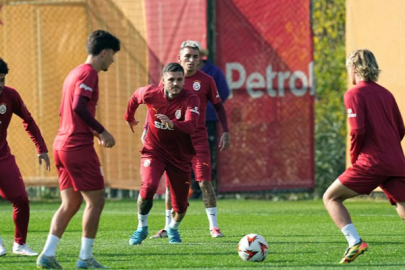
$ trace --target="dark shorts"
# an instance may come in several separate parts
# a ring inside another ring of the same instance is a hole
[[[381,175],[376,175],[371,173],[366,169],[356,165],[354,165],[346,170],[343,174],[339,176],[339,180],[343,185],[352,190],[360,194],[370,194],[375,188],[380,187],[384,192],[388,198],[391,204],[395,205],[397,201],[398,202],[405,202],[405,177],[400,177]]]
[[[195,178],[197,182],[203,181],[211,181],[212,177],[211,176],[211,159],[209,145],[207,140],[206,142],[202,142],[197,144],[193,144],[196,150],[196,155],[193,157],[192,162],[192,168],[194,172]]]
[[[151,200],[156,192],[158,188],[161,177],[165,172],[165,179],[166,183],[170,188],[173,210],[178,213],[182,213],[186,211],[188,206],[188,196],[190,184],[190,171],[187,172],[180,170],[172,164],[164,161],[161,158],[148,156],[147,157],[143,156],[141,159],[141,166],[140,170],[142,179],[141,183],[140,194],[143,199]]]
[[[14,155],[8,155],[4,157],[1,157],[0,162],[0,195],[6,200],[11,200],[15,198],[18,198],[22,196],[27,196],[22,176],[18,167],[16,163]]]
[[[54,158],[59,176],[59,181],[60,191],[70,187],[73,187],[75,191],[92,191],[104,189],[104,179],[99,159],[95,151],[93,145],[76,151],[70,151],[54,150]]]

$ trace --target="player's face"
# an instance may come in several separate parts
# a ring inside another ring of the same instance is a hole
[[[107,71],[109,67],[114,61],[114,59],[115,51],[111,49],[106,49],[101,52],[103,61],[102,65],[101,70],[106,71]]]
[[[182,90],[184,85],[184,74],[181,72],[167,72],[163,74],[163,83],[165,92],[167,97],[171,99],[178,95]]]
[[[196,71],[199,63],[200,63],[200,55],[198,50],[190,48],[185,48],[180,51],[179,60],[180,65],[184,68],[184,70],[188,73]]]
[[[6,74],[4,74],[0,73],[0,94],[1,94],[4,88],[5,84],[5,80]]]

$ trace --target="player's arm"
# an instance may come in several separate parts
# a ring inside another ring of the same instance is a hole
[[[348,119],[351,130],[350,132],[351,140],[350,154],[351,158],[351,163],[355,164],[357,160],[363,146],[366,134],[365,119],[365,106],[363,101],[359,95],[355,95],[351,92],[345,94],[344,100],[348,115]]]
[[[134,131],[133,127],[137,125],[139,121],[135,119],[135,115],[136,111],[139,106],[139,105],[144,103],[144,97],[146,89],[144,87],[136,90],[130,98],[128,102],[126,111],[125,115],[125,119],[132,133],[134,133]]]
[[[195,131],[198,125],[198,121],[200,113],[198,109],[200,104],[200,100],[199,100],[198,96],[194,95],[193,96],[189,98],[186,111],[185,113],[185,117],[184,121],[177,121],[177,119],[172,120],[173,125],[173,129],[189,134],[193,134]]]
[[[19,116],[22,120],[24,128],[31,139],[34,143],[37,150],[38,156],[38,161],[41,166],[42,164],[42,160],[45,161],[46,166],[46,170],[50,171],[50,161],[48,155],[48,150],[39,128],[28,110],[21,98],[19,94],[16,91],[16,96],[14,109],[14,113]]]
[[[396,119],[395,118],[397,125],[398,131],[400,139],[401,141],[404,138],[405,132],[404,122],[397,104],[395,100],[394,101],[394,115]]]
[[[147,111],[146,116],[145,123],[143,127],[143,131],[141,137],[142,144],[144,144],[148,129],[149,119],[149,111]]]
[[[227,119],[226,112],[222,102],[213,105],[214,107],[223,132],[219,142],[219,145],[220,151],[224,151],[230,147],[230,136]]]

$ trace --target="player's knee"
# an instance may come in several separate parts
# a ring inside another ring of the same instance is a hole
[[[188,202],[184,202],[186,203],[173,203],[173,209],[176,213],[181,214],[187,211],[188,206]]]
[[[20,196],[10,199],[10,201],[12,204],[14,208],[18,208],[19,209],[28,207],[29,209],[29,202],[28,195],[25,193]]]

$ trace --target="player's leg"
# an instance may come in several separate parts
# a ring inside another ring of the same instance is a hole
[[[75,156],[71,157],[71,153],[60,151],[54,151],[54,159],[56,167],[58,171],[59,183],[60,186],[61,204],[59,208],[55,213],[52,219],[49,233],[44,247],[40,255],[37,259],[37,265],[39,268],[54,269],[60,269],[62,268],[55,258],[57,246],[70,221],[80,208],[83,198],[80,192],[74,190],[74,184],[70,175],[65,161],[68,159],[75,159]]]
[[[405,201],[403,202],[397,202],[396,206],[396,210],[398,214],[403,221],[405,221]]]
[[[5,199],[11,202],[13,206],[13,218],[15,227],[15,231],[13,249],[14,254],[30,256],[36,256],[38,254],[29,248],[26,243],[30,214],[30,210],[28,196],[26,192],[24,183],[19,169],[15,161],[14,156],[10,155],[1,159],[0,168],[1,173],[0,178],[0,195]],[[5,248],[1,253],[5,254]]]
[[[206,209],[206,213],[209,221],[209,229],[212,237],[216,238],[225,236],[221,232],[218,225],[218,214],[216,198],[215,190],[214,190],[211,179],[211,160],[210,155],[208,151],[208,145],[200,145],[196,146],[197,152],[196,156],[192,159],[192,166],[196,180],[199,184],[202,194],[204,205]]]
[[[142,181],[137,203],[138,211],[138,224],[137,228],[131,236],[129,240],[129,245],[136,245],[141,244],[143,240],[147,237],[148,233],[148,221],[149,213],[153,205],[153,198],[158,188],[159,183],[160,179],[164,172],[165,168],[165,164],[159,159],[155,157],[142,157],[141,162],[141,167],[140,169]]]
[[[380,186],[383,191],[388,198],[391,204],[396,206],[396,210],[401,219],[405,221],[405,177],[390,177],[385,180]]]
[[[190,172],[182,172],[177,168],[169,164],[168,164],[166,168],[166,172],[170,190],[171,192],[171,197],[173,208],[173,216],[171,221],[169,225],[168,231],[169,243],[182,243],[178,229],[182,221],[186,214],[186,211],[188,207],[188,194],[190,186]]]
[[[169,225],[172,219],[172,206],[170,193],[170,189],[168,186],[168,180],[165,172],[165,187],[166,185],[165,194],[165,227],[157,232],[156,234],[150,237],[151,239],[162,238],[167,238],[168,236],[167,231],[169,227]]]

